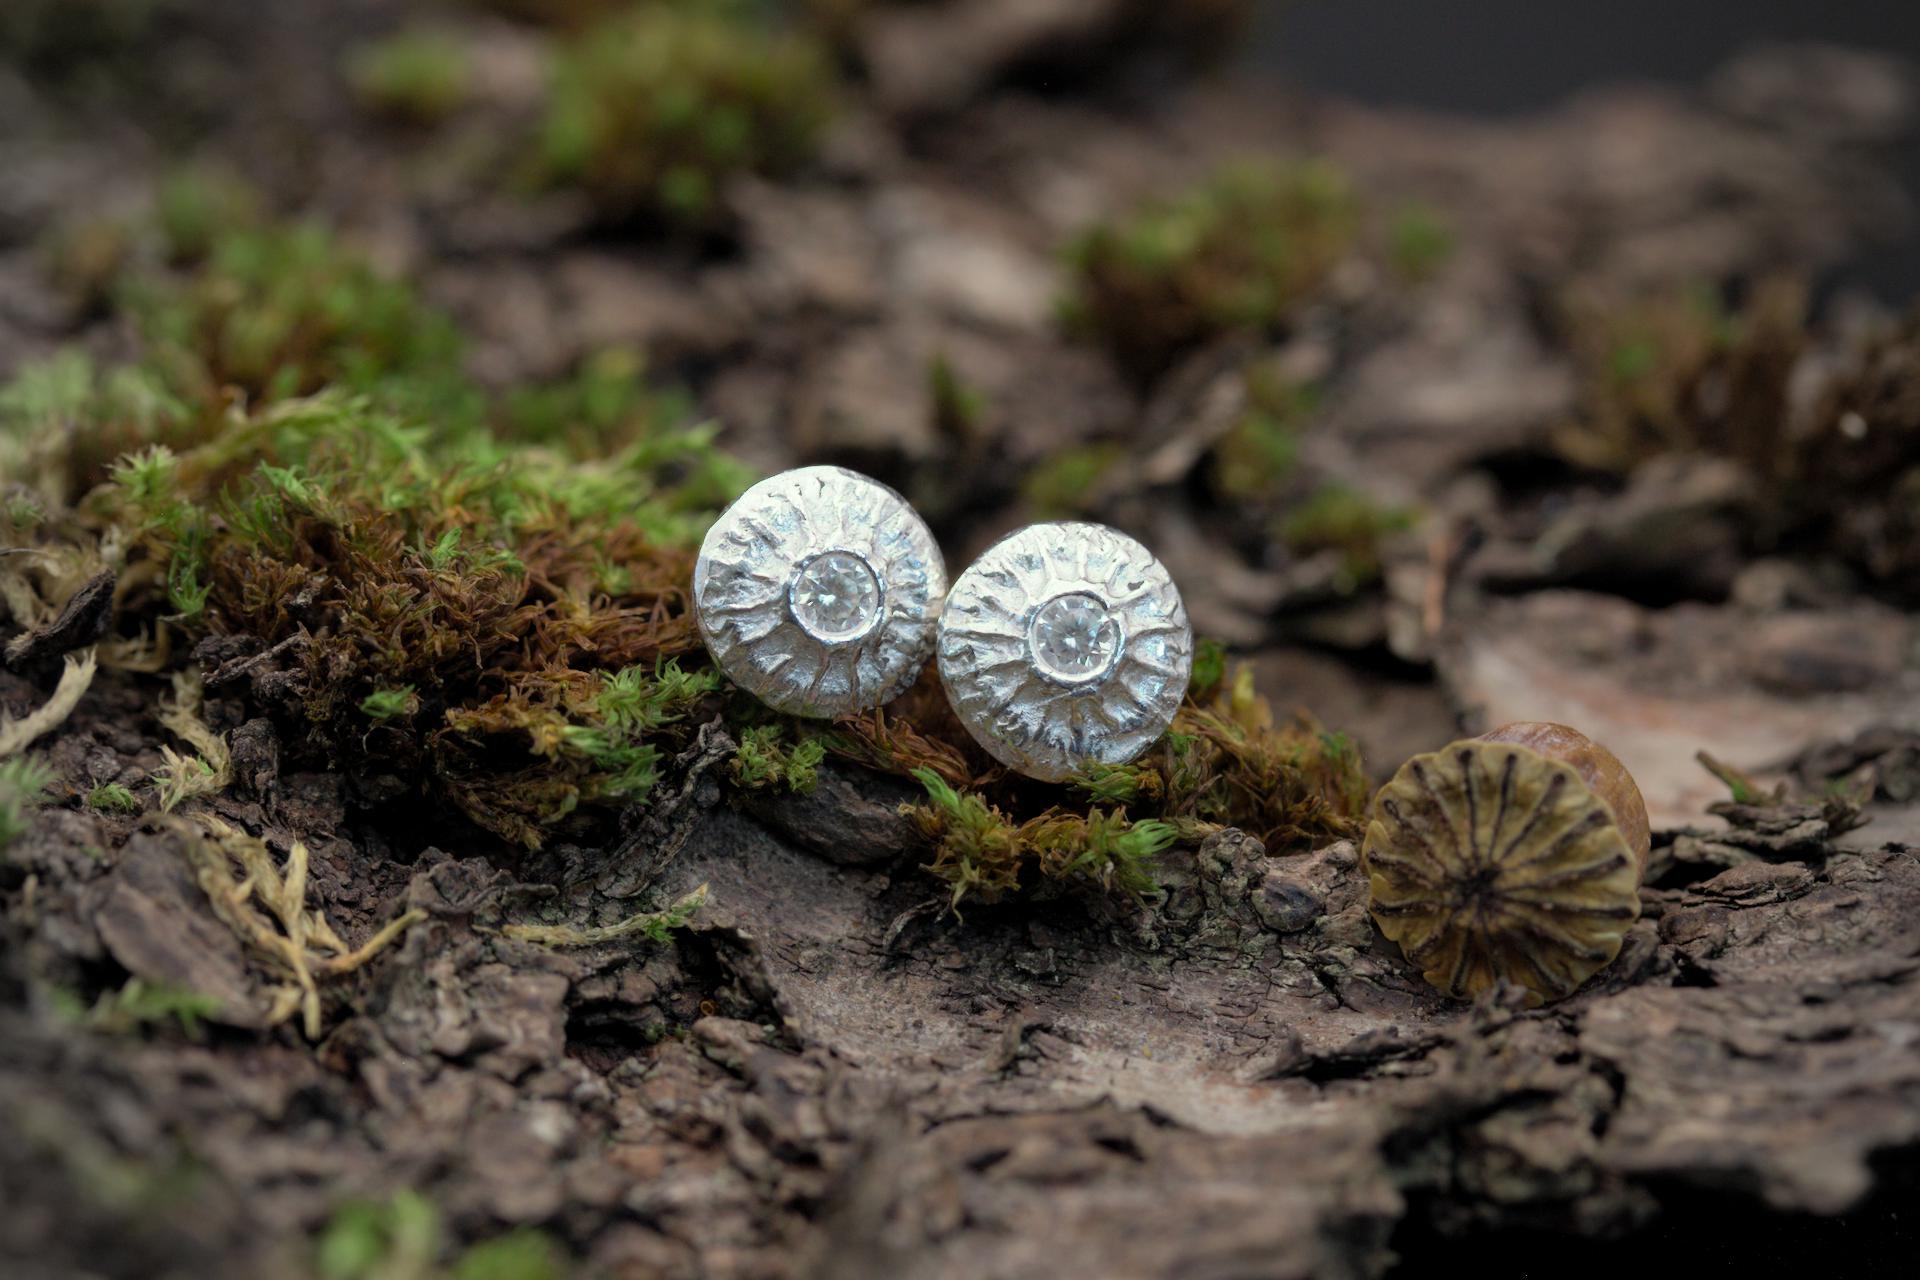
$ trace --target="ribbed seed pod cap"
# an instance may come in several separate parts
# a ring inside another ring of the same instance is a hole
[[[1530,1004],[1565,996],[1613,959],[1639,911],[1639,887],[1650,847],[1647,813],[1634,780],[1612,754],[1566,725],[1523,722],[1410,759],[1377,795],[1362,851],[1376,922],[1435,987],[1453,997],[1472,998],[1503,979],[1530,992]]]

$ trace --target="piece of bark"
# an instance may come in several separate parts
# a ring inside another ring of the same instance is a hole
[[[1573,724],[1614,751],[1641,785],[1655,828],[1685,826],[1725,793],[1725,786],[1694,762],[1702,749],[1747,769],[1763,769],[1789,758],[1809,741],[1846,734],[1876,722],[1920,718],[1920,673],[1907,658],[1915,632],[1910,618],[1862,600],[1843,608],[1758,615],[1736,608],[1689,604],[1654,611],[1611,596],[1556,589],[1513,599],[1462,599],[1451,605],[1452,631],[1438,653],[1438,667],[1448,692],[1473,729],[1525,718]]]
[[[188,868],[185,854],[170,837],[141,833],[130,839],[113,873],[98,888],[92,919],[109,954],[134,977],[158,986],[190,992],[218,1002],[208,1017],[225,1025],[255,1029],[266,1026],[266,1010],[253,985],[239,939],[216,916]]]
[[[106,635],[112,621],[115,575],[109,570],[103,570],[75,591],[54,618],[11,639],[6,645],[5,654],[8,666],[18,669],[49,660],[98,641]]]

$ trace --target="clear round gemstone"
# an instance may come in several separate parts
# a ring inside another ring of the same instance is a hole
[[[867,632],[878,618],[882,594],[876,574],[863,558],[851,552],[836,550],[817,555],[800,568],[790,586],[790,605],[794,619],[813,636],[830,641],[852,638]]]
[[[1121,628],[1102,601],[1088,593],[1071,593],[1049,600],[1034,615],[1029,632],[1029,646],[1035,664],[1044,674],[1073,683],[1100,677],[1114,665],[1121,643]]]

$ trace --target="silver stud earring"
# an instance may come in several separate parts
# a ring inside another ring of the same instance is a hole
[[[694,573],[694,611],[714,663],[734,682],[777,710],[803,716],[832,717],[883,704],[906,690],[922,670],[933,648],[938,616],[947,586],[944,562],[929,529],[900,494],[875,480],[836,466],[811,466],[781,473],[751,486],[710,528],[701,546]]]
[[[996,543],[957,579],[939,621],[938,665],[950,701],[964,725],[988,752],[1008,766],[1041,780],[1060,781],[1101,763],[1125,763],[1137,757],[1167,730],[1188,688],[1193,636],[1180,596],[1164,566],[1139,542],[1102,524],[1067,522],[1028,526]]]

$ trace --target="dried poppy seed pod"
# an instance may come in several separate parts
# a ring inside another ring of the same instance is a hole
[[[1639,886],[1650,852],[1650,825],[1638,787],[1617,757],[1575,730],[1553,723],[1520,722],[1409,760],[1377,795],[1362,851],[1376,922],[1435,987],[1454,997],[1473,997],[1503,978],[1531,993],[1529,1004],[1565,996],[1614,958],[1639,911]]]

